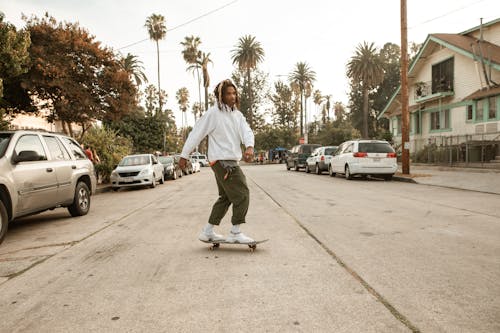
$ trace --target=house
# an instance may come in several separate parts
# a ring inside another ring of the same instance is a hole
[[[414,161],[431,162],[479,162],[495,160],[500,164],[500,18],[457,34],[429,34],[415,59],[409,67],[408,78],[408,87],[410,122],[409,126],[410,136],[410,155]],[[400,86],[378,117],[389,118],[390,130],[397,146],[401,144],[401,97]]]

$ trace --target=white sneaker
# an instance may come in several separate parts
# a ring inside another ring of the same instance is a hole
[[[222,235],[215,233],[213,230],[209,232],[208,233],[203,230],[200,234],[199,236],[199,240],[207,242],[214,241],[225,241],[225,237]]]
[[[246,244],[255,242],[254,239],[251,238],[245,235],[241,232],[235,234],[231,232],[230,232],[228,238],[227,236],[226,242],[231,243],[237,243]]]

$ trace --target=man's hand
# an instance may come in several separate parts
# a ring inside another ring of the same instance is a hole
[[[252,162],[254,158],[254,151],[253,147],[247,147],[243,155],[243,160],[248,163]]]
[[[186,159],[181,157],[182,158],[180,158],[178,163],[180,168],[182,169],[180,170],[184,170],[185,169],[187,164],[187,160]]]

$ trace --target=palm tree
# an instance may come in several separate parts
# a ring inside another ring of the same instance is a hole
[[[161,92],[160,83],[160,68],[159,45],[159,40],[165,38],[167,30],[165,23],[165,17],[159,14],[153,14],[147,18],[145,26],[148,31],[150,39],[156,41],[157,55],[158,87],[158,91]],[[159,110],[162,111],[162,100],[159,93]]]
[[[318,89],[316,89],[313,94],[313,101],[316,106],[316,113],[318,113],[319,106],[322,104],[324,98],[320,90]],[[325,123],[325,117],[323,114],[323,123]]]
[[[200,37],[196,36],[186,36],[183,42],[179,43],[185,48],[182,51],[183,58],[188,66],[187,70],[197,74],[198,88],[198,92],[199,102],[201,105],[201,81],[199,71],[200,67],[199,60],[201,56],[201,51],[199,50],[199,46],[201,43]]]
[[[210,84],[210,77],[208,71],[208,64],[210,63],[214,64],[210,58],[210,53],[206,53],[202,52],[200,60],[200,64],[202,69],[203,78],[203,82],[205,98],[205,111],[208,110],[209,100],[208,102],[209,97],[208,88]]]
[[[185,140],[185,127],[187,124],[187,119],[186,112],[188,108],[189,98],[189,92],[187,88],[186,87],[182,87],[177,91],[176,95],[177,101],[180,107],[180,109],[182,113],[182,122],[183,140]]]
[[[144,68],[141,61],[136,58],[138,57],[129,53],[121,59],[121,65],[122,67],[136,83],[136,86],[139,86],[143,83],[147,83],[148,80],[144,72]]]
[[[303,122],[304,112],[307,112],[306,104],[307,104],[307,90],[311,90],[312,84],[316,78],[316,74],[309,66],[306,62],[298,62],[295,68],[289,75],[289,80],[291,84],[295,84],[298,88],[300,92],[301,101],[300,110],[300,134],[302,138],[304,135],[304,127]]]
[[[361,86],[363,94],[363,123],[362,134],[364,138],[368,138],[368,117],[369,103],[368,99],[370,90],[374,88],[383,81],[384,75],[383,63],[378,55],[373,43],[369,44],[365,41],[363,44],[359,44],[353,57],[352,56],[347,66],[347,76],[356,81],[358,81]]]
[[[252,108],[253,100],[253,96],[251,84],[251,71],[257,67],[258,63],[262,62],[264,58],[264,51],[259,41],[256,41],[254,36],[247,35],[240,38],[238,44],[235,49],[232,50],[232,56],[233,64],[238,65],[239,71],[246,71],[246,76],[245,83],[248,89],[249,95],[249,104],[248,121],[251,128],[253,129],[253,113]]]
[[[333,95],[327,95],[323,97],[326,98],[326,105],[325,105],[327,112],[327,118],[329,122],[330,119],[330,110],[331,106],[330,99],[332,96]]]

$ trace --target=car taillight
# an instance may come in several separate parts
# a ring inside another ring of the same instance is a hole
[[[387,157],[390,158],[396,158],[396,153],[394,152],[390,153],[387,153]]]
[[[367,157],[367,153],[365,152],[356,152],[352,154],[354,155],[352,156],[357,157]]]
[[[325,158],[322,154],[321,159],[321,161],[324,161]]]

